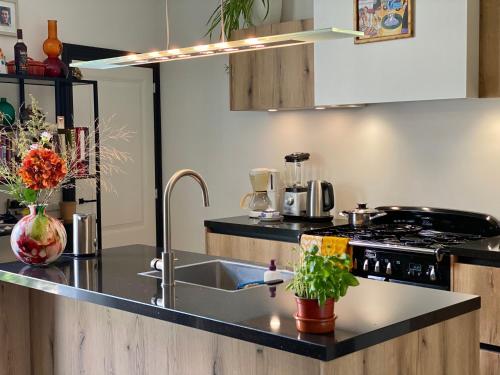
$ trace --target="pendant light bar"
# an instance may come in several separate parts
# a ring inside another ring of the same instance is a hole
[[[335,28],[328,28],[317,30],[250,38],[241,40],[223,42],[219,43],[159,51],[140,54],[135,54],[114,58],[72,63],[71,67],[95,69],[109,69],[123,67],[182,60],[254,51],[259,50],[294,46],[322,41],[345,38],[362,37],[365,33],[351,30],[343,30]]]

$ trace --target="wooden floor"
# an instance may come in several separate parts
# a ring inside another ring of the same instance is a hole
[[[0,375],[71,375],[81,374],[98,375],[102,374],[137,375],[144,374],[199,375],[224,375],[228,374],[257,375],[403,375],[469,375],[479,373],[479,336],[478,313],[474,312],[421,330],[330,362],[324,362],[198,330],[95,305],[27,289],[9,284],[0,283]]]

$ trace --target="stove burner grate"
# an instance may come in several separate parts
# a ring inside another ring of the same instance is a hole
[[[349,238],[354,240],[385,244],[392,246],[402,246],[418,248],[425,248],[439,250],[454,245],[459,245],[469,241],[482,239],[480,235],[465,234],[461,233],[442,232],[434,230],[424,229],[420,226],[409,224],[396,224],[383,224],[366,227],[341,226],[315,231],[314,234],[325,236],[335,236]]]

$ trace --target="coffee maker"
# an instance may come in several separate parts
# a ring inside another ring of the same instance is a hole
[[[303,218],[306,216],[307,204],[307,187],[305,180],[308,174],[308,167],[310,155],[309,153],[301,153],[297,152],[285,156],[285,191],[283,201],[283,215],[287,217],[298,218]]]
[[[271,171],[266,168],[251,169],[249,176],[253,191],[254,192],[248,193],[241,198],[240,205],[241,208],[250,210],[249,216],[255,218],[259,218],[262,212],[267,210],[273,205],[268,195],[268,187],[270,183],[270,179]]]

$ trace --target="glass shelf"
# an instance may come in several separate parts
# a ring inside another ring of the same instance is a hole
[[[54,86],[58,83],[64,83],[76,85],[91,85],[96,83],[96,81],[86,80],[78,80],[62,78],[44,77],[28,76],[20,75],[4,74],[0,74],[0,83],[17,84],[24,80],[24,85],[47,86]]]

